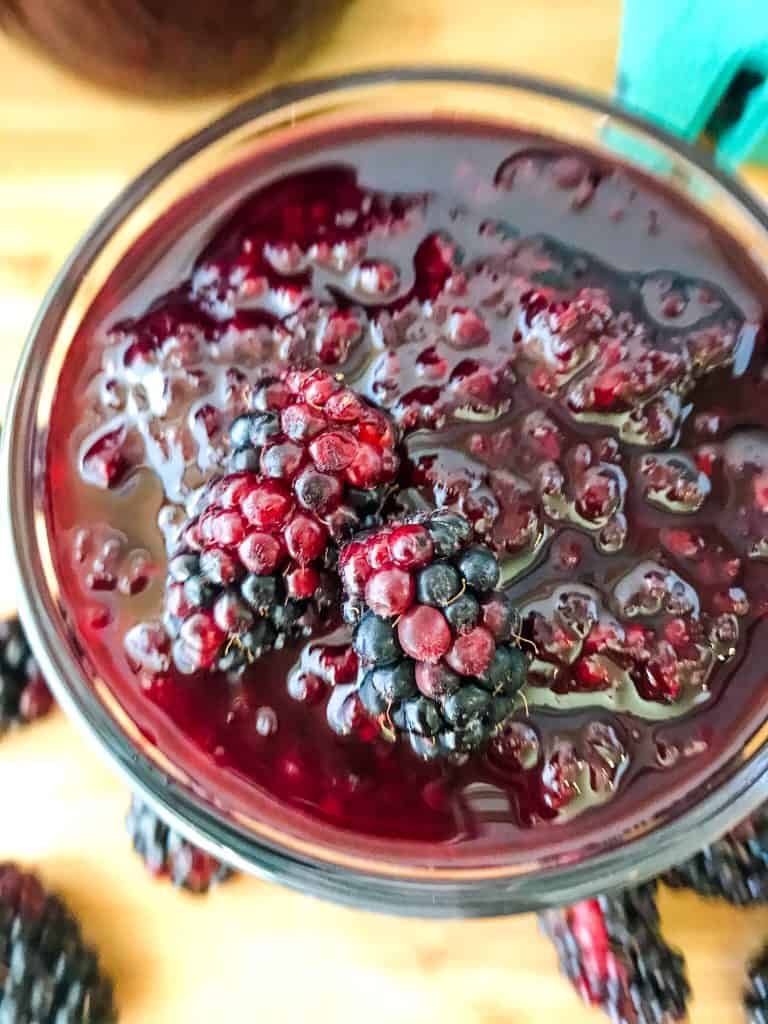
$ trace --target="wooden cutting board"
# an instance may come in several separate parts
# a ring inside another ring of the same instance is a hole
[[[149,880],[131,853],[121,825],[129,797],[123,785],[58,712],[50,720],[0,741],[0,856],[34,863],[73,905],[115,979],[124,1024],[284,1024],[311,1022],[385,1024],[533,1024],[598,1022],[600,1015],[582,1008],[555,970],[554,954],[530,917],[479,922],[425,922],[376,917],[331,906],[243,877],[201,901]],[[100,94],[0,40],[0,402],[6,398],[14,363],[38,303],[60,263],[94,216],[144,164],[230,103],[234,97],[166,107]],[[612,88],[620,6],[613,0],[473,0],[352,0],[339,24],[295,70],[297,78],[380,62],[443,61],[484,62],[548,75],[607,92]],[[693,1024],[728,1024],[742,1020],[738,999],[745,959],[768,935],[768,911],[737,912],[683,895],[666,894],[661,904],[668,936],[686,950],[694,991]],[[0,550],[0,581],[8,580],[9,552]],[[15,595],[0,582],[0,600],[10,610]],[[752,179],[768,187],[768,175],[763,171]]]

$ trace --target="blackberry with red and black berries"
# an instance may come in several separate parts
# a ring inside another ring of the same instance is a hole
[[[268,651],[281,648],[288,641],[310,634],[316,622],[324,616],[333,603],[334,583],[321,564],[289,566],[289,557],[281,535],[282,521],[289,502],[263,488],[261,479],[250,474],[234,474],[215,481],[204,493],[198,512],[189,522],[184,533],[184,546],[169,560],[164,609],[164,625],[173,642],[173,659],[180,672],[191,673],[213,668],[227,672],[239,672]],[[260,502],[266,507],[257,524],[247,524],[239,495],[255,505]],[[235,521],[237,533],[224,534]]]
[[[15,726],[26,724],[47,714],[53,705],[53,698],[31,651],[19,619],[14,617],[0,622],[0,734]]]
[[[201,493],[192,516],[181,529],[181,545],[169,562],[165,604],[165,626],[172,639],[175,665],[185,674],[213,668],[232,673],[241,671],[263,654],[332,624],[338,604],[335,568],[338,545],[375,517],[386,490],[392,485],[399,465],[395,433],[388,419],[329,373],[317,371],[291,371],[261,388],[257,396],[258,410],[238,418],[232,426],[232,472],[211,482]]]
[[[394,481],[399,467],[396,430],[390,419],[356,392],[343,384],[341,377],[319,370],[289,371],[277,379],[265,382],[254,395],[253,410],[238,417],[230,428],[230,469],[257,472],[267,478],[289,483],[303,512],[319,517],[335,540],[348,539],[356,530],[375,524],[377,515]]]
[[[480,749],[515,709],[516,696],[525,682],[528,661],[520,645],[520,623],[511,598],[497,588],[502,574],[497,557],[487,548],[473,542],[473,527],[463,516],[440,509],[366,533],[343,548],[339,560],[340,577],[346,594],[345,617],[355,625],[353,644],[361,665],[357,691],[365,710],[380,723],[383,732],[405,734],[416,753],[425,758],[467,754]]]
[[[96,952],[85,943],[78,922],[60,898],[46,891],[36,876],[11,863],[0,864],[0,1020],[5,1024],[112,1024],[117,1018],[111,981],[102,974]]]
[[[135,851],[142,859],[147,869],[154,877],[168,877],[173,885],[195,894],[203,894],[217,884],[233,876],[232,870],[212,856],[195,846],[163,822],[150,807],[134,796],[126,820],[126,825]]]
[[[722,899],[736,906],[746,906],[768,902],[768,804],[765,804],[735,829],[682,863],[669,870],[663,877],[664,882],[673,888],[688,888],[705,897]]]
[[[543,930],[555,946],[562,971],[585,1002],[601,1007],[615,1024],[671,1024],[685,1019],[690,990],[683,956],[667,944],[661,931],[656,896],[656,882],[651,882],[616,894],[606,895],[542,913],[539,918]]]
[[[743,995],[743,1000],[748,1024],[768,1024],[768,944],[755,956],[747,967],[748,985]]]

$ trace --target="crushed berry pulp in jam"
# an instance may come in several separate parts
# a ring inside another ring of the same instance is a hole
[[[222,804],[340,845],[408,841],[411,858],[487,859],[547,848],[624,827],[698,784],[748,736],[759,700],[768,598],[768,370],[762,326],[765,283],[735,244],[690,207],[641,175],[588,154],[490,125],[434,122],[348,126],[244,165],[153,225],[109,279],[84,321],[63,370],[50,431],[48,468],[50,521],[66,610],[86,656],[145,735]],[[162,613],[166,565],[191,493],[228,466],[228,427],[286,366],[325,368],[389,416],[402,437],[394,515],[439,505],[461,512],[503,563],[503,582],[515,599],[534,653],[516,711],[486,749],[467,758],[426,762],[379,734],[355,697],[349,629],[339,619],[320,634],[265,655],[237,678],[212,670],[182,675],[164,652]]]

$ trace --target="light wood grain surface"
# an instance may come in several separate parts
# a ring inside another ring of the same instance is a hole
[[[122,826],[128,796],[122,783],[59,714],[0,743],[0,855],[35,864],[75,907],[115,979],[124,1024],[246,1024],[307,1024],[393,1024],[534,1024],[597,1022],[601,1015],[579,1007],[568,986],[556,974],[553,953],[530,918],[442,923],[377,918],[314,901],[244,877],[200,901],[149,880],[131,853]],[[97,93],[0,39],[0,403],[5,401],[15,360],[37,306],[56,269],[92,218],[144,164],[230,103],[234,97],[167,107]],[[620,12],[615,0],[353,0],[336,27],[294,71],[299,77],[389,61],[445,60],[488,63],[546,74],[608,92],[612,82]],[[742,1020],[738,997],[745,958],[768,936],[768,911],[737,912],[683,895],[665,894],[662,912],[669,937],[685,949],[695,992],[692,1024],[728,1024]],[[0,584],[1,604],[13,608],[14,594]],[[1,550],[0,581],[7,580],[8,551]],[[766,172],[752,172],[752,181],[768,186]]]

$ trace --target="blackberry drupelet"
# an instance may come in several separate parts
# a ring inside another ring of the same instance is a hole
[[[211,482],[200,495],[192,518],[183,526],[181,545],[169,562],[164,622],[173,642],[173,657],[179,671],[187,673],[213,668],[237,673],[268,650],[280,648],[287,641],[311,635],[317,623],[328,623],[336,610],[338,592],[334,570],[338,544],[374,517],[398,468],[394,431],[388,419],[330,374],[317,370],[291,372],[263,387],[256,397],[258,410],[240,417],[231,425],[232,472]]]
[[[516,696],[526,680],[528,659],[519,645],[519,620],[510,598],[497,589],[501,570],[496,556],[483,545],[474,544],[472,525],[458,513],[437,510],[372,531],[344,547],[339,558],[340,577],[346,594],[345,616],[355,627],[353,644],[361,665],[358,681],[358,695],[367,713],[377,720],[384,734],[406,734],[415,752],[424,758],[468,754],[482,747],[515,708]]]
[[[768,804],[765,804],[730,833],[665,874],[662,881],[674,888],[689,888],[705,897],[718,897],[738,907],[768,902]]]
[[[117,1019],[111,982],[101,974],[97,954],[85,944],[77,921],[60,898],[45,891],[37,877],[10,863],[0,864],[0,1021],[4,1024],[110,1024]]]
[[[27,723],[48,713],[53,704],[53,699],[31,651],[19,619],[14,617],[0,622],[0,734],[14,726]]]
[[[666,1024],[685,1019],[690,990],[682,955],[668,946],[661,933],[656,898],[656,883],[652,882],[617,894],[604,896],[540,914],[540,922],[545,933],[554,943],[562,970],[584,1001],[603,1008],[615,1024]]]
[[[744,993],[744,1005],[748,1024],[768,1024],[768,945],[761,950],[761,952],[750,963],[748,969],[748,987]]]
[[[205,894],[211,887],[233,876],[233,871],[215,858],[196,847],[164,823],[146,804],[133,796],[126,820],[126,826],[131,837],[134,849],[143,860],[148,872],[157,877],[168,877],[175,886],[196,894]]]

